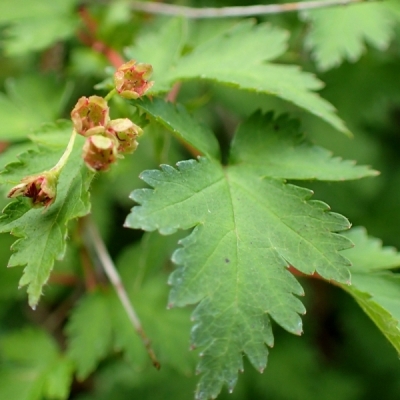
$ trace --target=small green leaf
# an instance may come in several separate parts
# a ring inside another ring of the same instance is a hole
[[[296,334],[302,334],[302,324],[299,314],[305,313],[304,307],[295,295],[303,295],[303,289],[286,268],[291,265],[308,275],[317,272],[326,279],[348,284],[350,279],[347,260],[338,252],[351,246],[350,240],[335,233],[349,228],[350,224],[344,217],[330,212],[326,204],[310,199],[311,192],[269,175],[270,160],[260,152],[261,140],[256,137],[264,134],[267,148],[269,140],[274,150],[293,146],[293,128],[297,134],[297,126],[284,117],[273,122],[270,114],[265,117],[256,114],[240,128],[232,144],[233,164],[225,167],[214,161],[203,158],[179,162],[176,169],[164,164],[160,170],[144,171],[140,177],[155,189],[138,189],[130,196],[141,205],[133,208],[126,221],[126,226],[150,231],[157,230],[162,234],[170,234],[179,229],[195,228],[191,234],[180,242],[182,246],[173,254],[173,261],[179,266],[169,279],[172,286],[169,301],[170,307],[199,303],[193,314],[192,344],[204,348],[198,370],[203,373],[197,392],[197,399],[216,398],[224,383],[232,390],[237,380],[237,371],[243,369],[242,351],[257,370],[264,370],[268,352],[265,344],[271,346],[274,341],[268,315],[285,329]],[[280,127],[279,134],[283,139],[280,143],[274,128],[275,124]],[[323,154],[323,163],[332,162]],[[316,170],[321,161],[318,154]]]
[[[302,14],[306,20],[311,21],[311,28],[308,32],[305,43],[307,48],[311,51],[316,62],[320,70],[326,70],[341,64],[343,60],[348,60],[353,62],[357,61],[365,50],[364,41],[381,50],[386,49],[393,35],[393,28],[395,20],[385,3],[372,3],[368,4],[351,5],[344,7],[340,7],[307,11]]]
[[[9,232],[19,238],[12,246],[13,253],[8,264],[9,267],[24,266],[24,272],[19,284],[28,286],[29,303],[32,308],[36,306],[42,293],[43,286],[47,281],[56,259],[61,260],[65,254],[68,231],[66,226],[70,220],[86,215],[90,208],[88,188],[93,175],[83,164],[81,156],[81,149],[83,138],[78,137],[76,146],[60,175],[58,183],[56,201],[46,210],[35,208],[31,208],[28,202],[22,201],[18,198],[4,209],[0,222],[0,232]],[[40,169],[46,168],[62,155],[63,150],[57,152],[42,150],[39,154],[31,152],[21,157],[20,165],[11,164],[3,179],[6,180],[17,175],[13,169],[15,167],[20,178],[30,175],[39,168],[38,159],[45,159]]]
[[[351,269],[352,273],[358,272],[363,273],[367,273],[382,270],[392,269],[400,266],[400,255],[394,247],[382,247],[382,241],[376,238],[368,236],[366,230],[361,227],[356,227],[343,234],[354,243],[354,247],[348,250],[344,250],[342,254],[349,258],[352,264]]]
[[[67,355],[74,361],[76,366],[78,379],[83,380],[95,369],[99,361],[103,358],[110,352],[112,343],[112,329],[111,318],[113,311],[109,301],[110,293],[92,292],[83,297],[73,311],[68,323],[66,330],[68,338],[68,344]]]
[[[351,294],[363,310],[368,315],[400,355],[400,275],[389,272],[377,272],[375,273],[356,273],[352,274],[352,285],[347,287],[341,287]]]
[[[382,247],[381,241],[375,238],[368,237],[364,228],[355,228],[346,233],[346,236],[354,242],[355,247],[344,251],[345,256],[352,262],[351,270],[352,276],[352,286],[340,286],[345,290],[353,297],[364,311],[372,320],[395,348],[400,355],[400,275],[382,270],[400,267],[400,254],[390,247]]]
[[[175,136],[192,146],[206,156],[211,158],[218,159],[220,155],[219,146],[215,136],[211,130],[205,126],[198,123],[187,111],[182,105],[174,105],[157,98],[150,100],[146,98],[136,104],[140,108],[152,116],[158,122],[171,131]]]
[[[44,387],[45,396],[51,399],[66,399],[69,397],[70,387],[72,383],[74,368],[73,362],[69,359],[64,357],[58,359],[52,364],[48,370]]]
[[[0,338],[0,346],[2,357],[7,363],[2,365],[0,369],[0,398],[5,399],[31,400],[44,398],[49,399],[64,400],[68,399],[70,386],[72,380],[73,368],[70,360],[60,355],[56,344],[52,338],[42,330],[25,330],[6,335]]]

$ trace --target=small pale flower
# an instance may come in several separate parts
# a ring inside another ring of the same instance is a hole
[[[138,63],[134,60],[132,60],[120,66],[114,75],[114,81],[117,92],[123,97],[129,99],[136,99],[144,94],[146,91],[152,87],[154,82],[148,80],[153,72],[152,66],[150,64]]]
[[[107,126],[107,132],[117,138],[119,145],[117,149],[119,153],[124,153],[129,154],[133,153],[136,149],[138,145],[136,138],[142,134],[142,129],[127,118],[122,118],[120,119],[111,120]]]
[[[84,161],[89,169],[96,172],[103,171],[107,171],[111,165],[117,160],[118,152],[117,150],[118,146],[118,141],[113,137],[106,136],[102,135],[92,135],[86,139],[83,149],[83,157]]]
[[[49,206],[55,201],[58,177],[58,174],[50,171],[47,171],[40,174],[26,177],[22,179],[20,184],[16,185],[8,194],[9,199],[10,198],[21,196],[27,197],[32,199],[32,203],[34,207],[39,207],[43,206],[47,208]]]
[[[71,117],[75,130],[80,134],[87,137],[99,133],[106,126],[109,120],[109,108],[104,98],[97,96],[88,97],[81,97],[78,101],[71,113]]]

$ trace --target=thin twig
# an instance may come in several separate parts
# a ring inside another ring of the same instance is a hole
[[[357,3],[364,3],[371,0],[316,0],[318,1],[299,2],[280,4],[241,6],[226,7],[214,8],[196,8],[162,3],[158,2],[148,2],[134,1],[130,3],[131,9],[135,11],[139,11],[154,14],[159,14],[173,16],[182,16],[193,19],[208,18],[233,17],[244,17],[260,15],[276,14],[288,12],[330,7],[337,6],[342,6]]]
[[[135,330],[141,338],[149,356],[154,366],[158,369],[160,368],[160,364],[151,346],[151,343],[144,331],[140,321],[130,301],[124,286],[113,262],[102,240],[96,227],[89,218],[85,218],[83,233],[85,245],[94,250],[101,263],[103,268],[111,283],[114,287],[121,302]]]

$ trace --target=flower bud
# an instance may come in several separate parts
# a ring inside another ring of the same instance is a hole
[[[116,161],[118,153],[117,149],[118,147],[118,142],[115,138],[107,136],[99,135],[92,135],[86,139],[85,143],[83,147],[83,158],[88,168],[94,171],[107,171],[112,163]]]
[[[109,120],[109,108],[104,98],[97,96],[92,96],[90,97],[81,97],[78,101],[71,113],[71,117],[75,130],[80,134],[87,137],[88,136],[96,134],[102,131],[103,127],[105,127]]]
[[[8,197],[12,198],[20,196],[28,197],[32,199],[32,203],[34,207],[39,207],[43,206],[47,208],[49,206],[56,200],[56,189],[58,178],[58,173],[47,171],[40,174],[26,177],[21,180],[21,183],[16,186],[8,193]]]
[[[138,145],[136,138],[142,134],[142,129],[127,118],[122,118],[120,119],[111,120],[107,126],[107,132],[117,138],[119,145],[117,149],[119,153],[124,153],[129,154],[133,153],[136,149]]]
[[[153,71],[151,64],[136,63],[135,59],[128,62],[120,66],[114,75],[114,82],[117,92],[123,97],[129,99],[136,99],[144,94],[149,89],[153,86],[153,82],[148,81]]]

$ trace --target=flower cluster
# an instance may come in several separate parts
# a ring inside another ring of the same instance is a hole
[[[118,158],[122,158],[124,154],[134,153],[138,145],[136,138],[142,134],[142,129],[127,118],[110,120],[109,106],[106,99],[99,96],[80,97],[71,113],[71,118],[74,128],[73,134],[67,148],[58,163],[51,169],[38,174],[26,177],[8,193],[8,197],[24,196],[30,198],[34,207],[39,206],[49,207],[55,200],[56,196],[58,178],[61,170],[64,166],[71,152],[76,133],[87,138],[83,147],[83,158],[88,168],[94,171],[107,171]],[[136,99],[141,96],[154,84],[148,80],[152,72],[152,65],[137,63],[133,60],[122,65],[114,75],[115,87],[106,98],[116,93],[125,98]]]
[[[110,120],[108,104],[104,98],[97,96],[92,96],[88,98],[84,97],[80,98],[71,113],[71,118],[73,122],[76,132],[83,136],[87,137],[83,150],[83,158],[88,168],[94,171],[107,171],[111,165],[120,157],[124,154],[133,153],[138,145],[136,138],[142,133],[142,129],[126,118]],[[152,65],[137,63],[133,60],[120,66],[114,75],[115,90],[120,96],[130,99],[136,99],[141,96],[154,84],[148,80],[152,72]]]
[[[142,133],[142,129],[126,118],[110,120],[109,115],[109,107],[103,98],[96,96],[92,96],[88,98],[84,97],[80,98],[71,113],[71,117],[75,129],[77,133],[87,138],[83,148],[83,158],[87,166],[94,171],[107,171],[111,165],[123,154],[131,153],[136,149],[137,145],[136,138]]]

